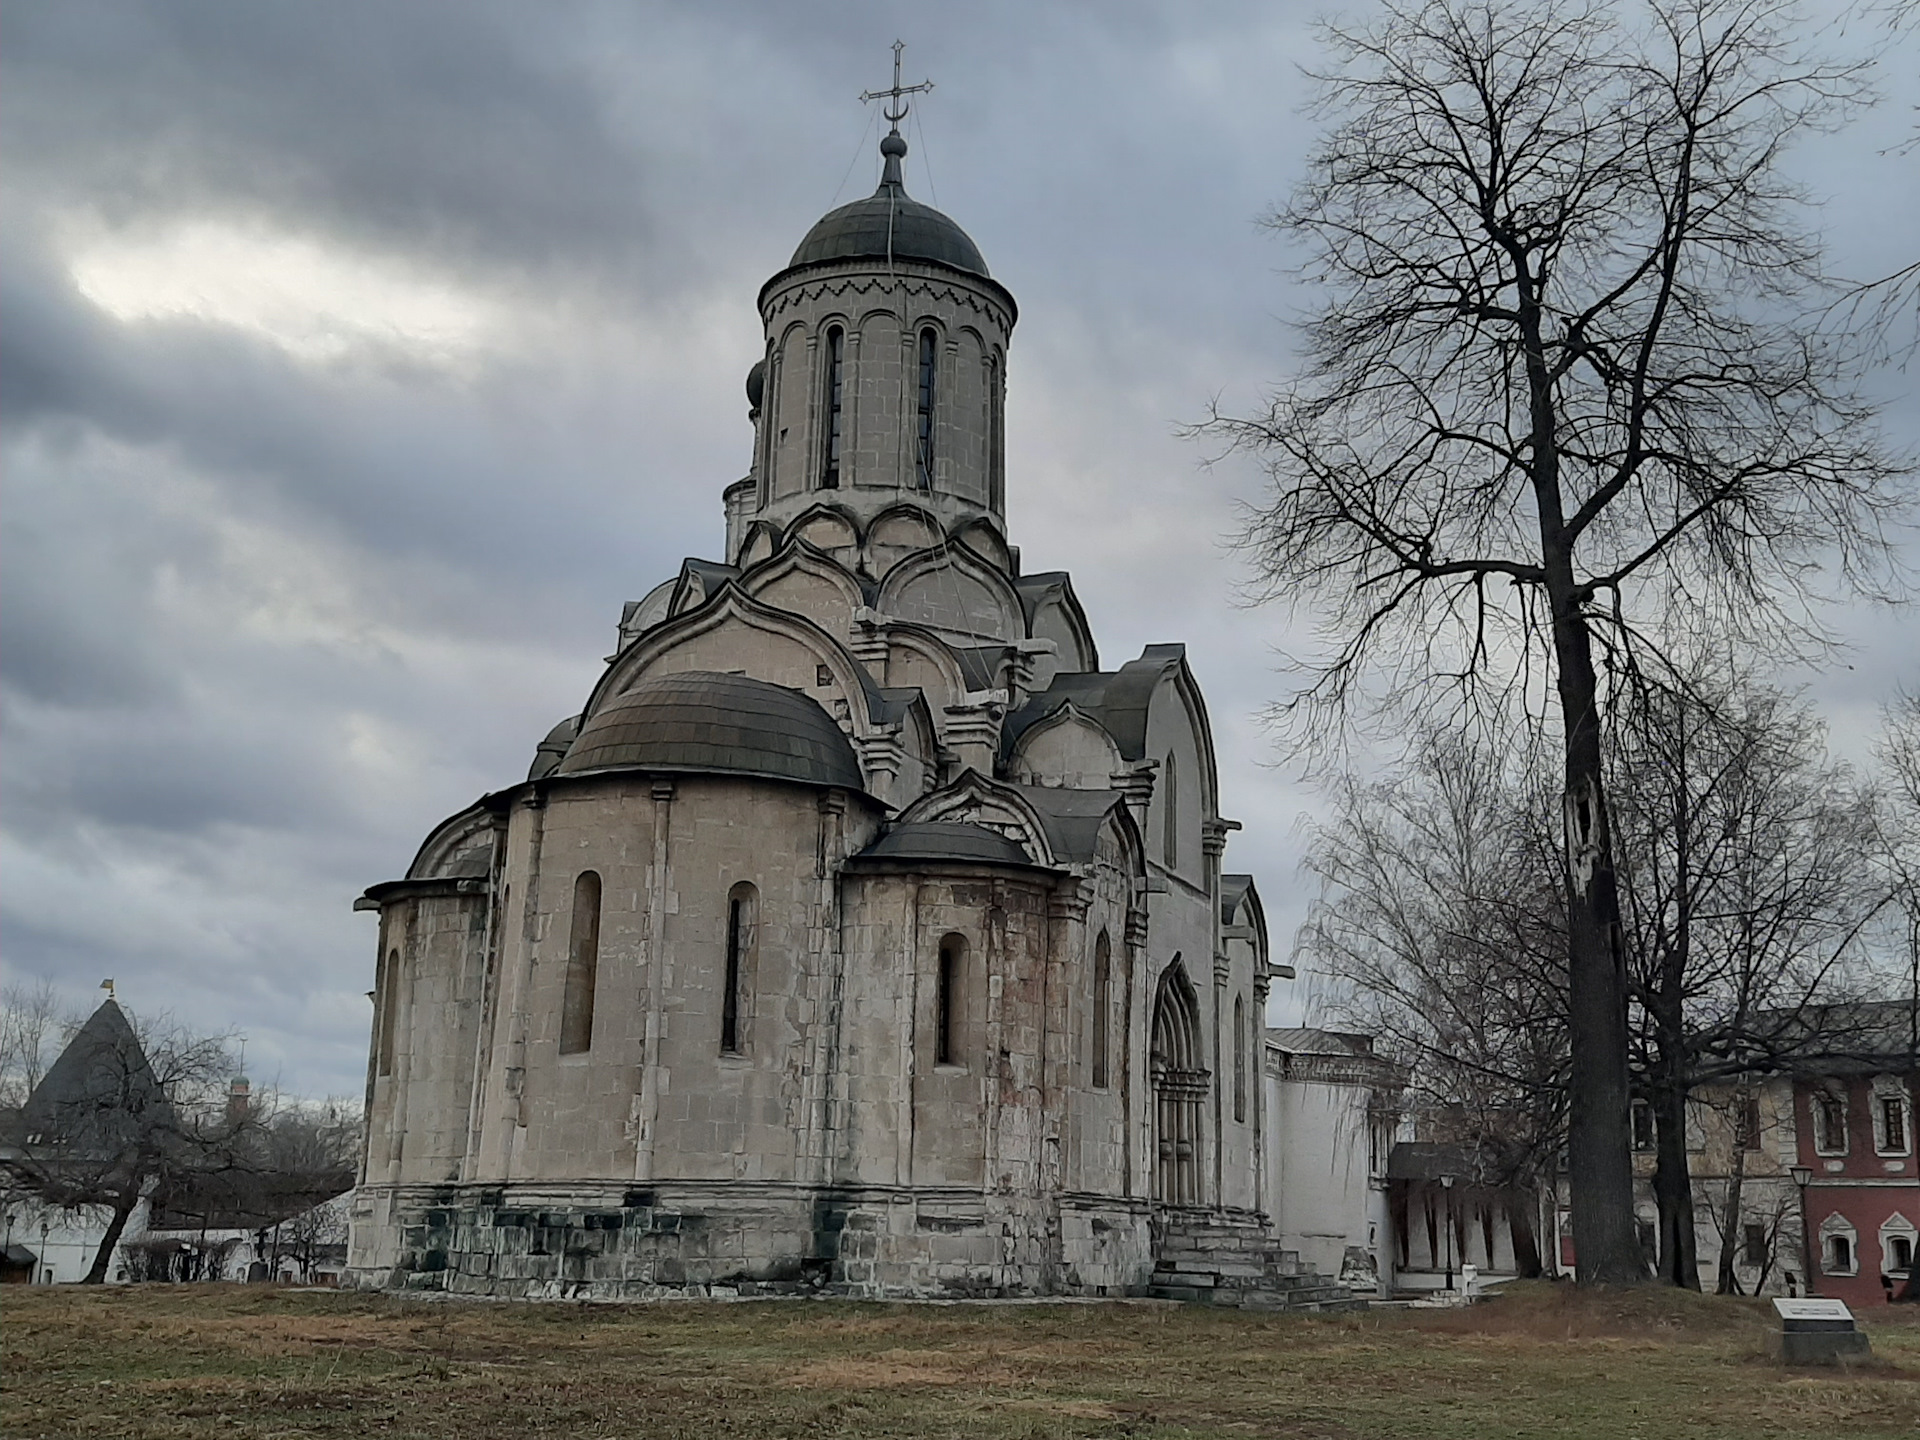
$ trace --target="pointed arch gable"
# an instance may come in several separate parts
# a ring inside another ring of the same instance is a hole
[[[494,816],[482,801],[442,821],[424,840],[407,872],[407,879],[435,879],[484,876],[491,873],[494,842]]]
[[[739,553],[733,560],[744,571],[752,568],[769,558],[781,547],[781,531],[769,521],[757,520],[748,526]]]
[[[870,574],[884,575],[909,554],[939,546],[945,534],[941,523],[929,508],[908,500],[901,500],[887,506],[876,514],[866,528],[864,545],[867,568]]]
[[[1014,582],[1024,606],[1030,639],[1052,639],[1057,645],[1059,671],[1077,673],[1097,671],[1099,667],[1098,649],[1090,625],[1067,572],[1057,571],[1019,577]]]
[[[863,529],[855,513],[844,505],[833,502],[815,502],[786,525],[780,548],[794,541],[799,541],[830,557],[850,570],[857,568],[864,539]]]
[[[874,688],[863,667],[838,640],[806,617],[762,603],[731,582],[698,609],[678,615],[645,636],[615,660],[592,691],[583,714],[589,718],[613,696],[622,693],[646,675],[691,670],[737,671],[805,693],[822,705],[856,740],[873,736],[876,726],[870,696]]]
[[[1069,700],[1021,734],[1008,760],[1008,775],[1018,783],[1086,789],[1106,788],[1123,763],[1117,743],[1099,721]]]
[[[1012,570],[1012,556],[1007,541],[992,521],[983,516],[977,516],[960,524],[951,532],[950,540],[964,546],[988,563],[1003,571]]]
[[[997,829],[1019,842],[1040,866],[1053,867],[1058,864],[1042,817],[1022,795],[980,774],[970,768],[946,786],[922,796],[900,814],[900,823],[947,820],[978,824]]]
[[[918,687],[927,698],[928,705],[938,711],[958,702],[969,689],[964,669],[950,646],[934,632],[922,626],[894,621],[886,626],[888,646],[888,684]]]
[[[790,538],[780,551],[741,578],[740,587],[762,603],[805,616],[843,641],[851,637],[854,612],[864,606],[866,598],[857,579],[839,559],[798,538]]]
[[[985,639],[1006,640],[1026,637],[1025,616],[1016,593],[1005,575],[964,547],[944,545],[910,554],[896,564],[882,578],[876,607],[887,614],[931,628]]]

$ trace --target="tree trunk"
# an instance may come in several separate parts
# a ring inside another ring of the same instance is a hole
[[[1700,1290],[1696,1231],[1686,1137],[1686,1112],[1687,1092],[1674,1066],[1662,1054],[1652,1096],[1656,1125],[1656,1158],[1653,1186],[1658,1212],[1660,1278],[1669,1285]]]
[[[1592,664],[1591,638],[1572,592],[1570,566],[1565,561],[1547,568],[1566,572],[1566,594],[1552,596],[1558,679],[1566,741],[1564,816],[1569,885],[1569,1181],[1577,1279],[1582,1284],[1629,1284],[1645,1282],[1648,1271],[1634,1226],[1625,973],[1620,940],[1619,903],[1603,783],[1596,679]]]
[[[113,1208],[112,1217],[87,1274],[81,1284],[103,1284],[112,1255],[139,1200],[137,1193],[133,1198],[116,1201]]]
[[[1509,1192],[1507,1211],[1516,1272],[1522,1278],[1539,1278],[1544,1272],[1532,1215],[1537,1199],[1530,1190],[1522,1193]]]
[[[1741,1234],[1740,1216],[1743,1191],[1745,1149],[1743,1145],[1735,1151],[1728,1181],[1721,1226],[1721,1239],[1717,1270],[1717,1293],[1724,1295],[1742,1295],[1735,1266]]]

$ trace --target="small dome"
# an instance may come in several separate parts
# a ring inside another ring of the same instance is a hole
[[[821,706],[799,691],[742,676],[694,671],[648,677],[614,698],[585,720],[556,773],[564,776],[612,769],[743,774],[800,783],[863,790],[864,780],[851,743]]]
[[[895,825],[860,854],[866,858],[900,860],[929,860],[1031,866],[1034,862],[1020,843],[988,827],[965,822],[912,822]]]
[[[882,183],[873,195],[833,210],[815,224],[793,254],[789,267],[856,258],[928,260],[984,277],[990,274],[978,247],[956,223],[940,211],[909,198],[903,188],[901,160],[908,151],[904,140],[895,132],[884,138],[881,148],[885,161]]]

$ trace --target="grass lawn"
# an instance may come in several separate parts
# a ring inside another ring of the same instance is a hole
[[[7,1289],[0,1298],[0,1433],[10,1437],[481,1437],[954,1436],[1586,1437],[1903,1437],[1920,1436],[1920,1315],[1879,1313],[1870,1324],[1876,1360],[1852,1371],[1784,1371],[1763,1360],[1764,1304],[1659,1291],[1588,1295],[1538,1283],[1471,1310],[1291,1318],[1145,1303],[926,1306],[813,1301],[633,1306],[459,1303],[231,1286]]]

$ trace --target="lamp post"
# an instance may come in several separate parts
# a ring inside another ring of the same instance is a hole
[[[1446,1199],[1446,1289],[1451,1293],[1454,1288],[1453,1265],[1453,1214],[1451,1194],[1455,1179],[1450,1173],[1440,1177]]]
[[[1804,1273],[1805,1277],[1805,1292],[1809,1297],[1814,1294],[1814,1277],[1812,1239],[1808,1222],[1807,1191],[1813,1173],[1811,1167],[1804,1165],[1789,1166],[1789,1174],[1798,1188]]]

